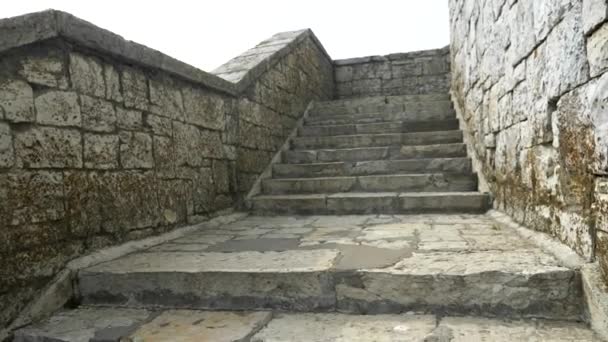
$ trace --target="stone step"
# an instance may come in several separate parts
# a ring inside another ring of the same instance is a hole
[[[405,122],[401,121],[387,122],[364,124],[332,125],[328,126],[303,126],[298,129],[299,136],[323,136],[346,135],[360,134],[381,133],[397,133],[414,132],[433,131],[456,130],[460,127],[457,120],[443,120],[441,121]]]
[[[518,341],[578,341],[601,342],[600,338],[583,323],[564,321],[555,321],[539,319],[514,321],[492,318],[450,316],[442,318],[427,314],[387,314],[371,316],[334,313],[293,313],[262,311],[232,311],[168,310],[158,312],[141,309],[83,307],[72,310],[59,312],[43,322],[18,330],[15,337],[17,342],[33,342],[46,341],[63,342],[86,341],[202,341],[225,342],[243,341],[260,342],[317,342],[340,341],[365,342],[370,341],[450,341],[454,342],[477,341],[507,342]]]
[[[284,151],[282,155],[282,159],[284,163],[308,163],[325,162],[348,161],[361,161],[387,159],[404,159],[427,158],[446,158],[467,157],[466,145],[462,143],[452,143],[450,144],[418,145],[406,146],[395,146],[373,147],[342,149],[299,150],[295,151],[294,150]]]
[[[291,144],[292,149],[296,150],[301,149],[331,148],[335,149],[346,148],[371,147],[406,145],[428,145],[433,144],[456,143],[462,142],[462,133],[459,129],[449,131],[439,131],[427,132],[405,133],[369,134],[330,136],[306,137],[296,137],[292,139]]]
[[[363,124],[389,122],[399,121],[406,122],[435,121],[455,120],[455,115],[453,111],[432,112],[424,111],[417,111],[413,112],[399,111],[400,112],[383,113],[373,112],[369,112],[353,114],[324,115],[322,116],[310,116],[304,119],[305,126],[319,126],[357,124]]]
[[[472,168],[470,158],[440,158],[418,159],[390,160],[374,160],[354,162],[336,162],[314,163],[292,164],[274,164],[272,174],[273,178],[325,177],[336,176],[350,176],[381,175],[399,173],[427,173],[439,172],[469,174],[472,172]]]
[[[338,215],[353,214],[395,214],[418,213],[447,213],[451,212],[472,213],[482,213],[487,211],[489,207],[489,197],[486,193],[472,192],[369,192],[355,192],[328,194],[299,194],[277,195],[262,195],[254,197],[251,201],[252,211],[261,214],[308,214],[323,215],[334,214]]]
[[[221,227],[202,229],[184,237],[81,270],[78,274],[79,301],[85,305],[122,306],[137,308],[179,308],[225,310],[245,310],[270,309],[305,312],[336,311],[357,314],[399,313],[408,311],[447,314],[516,317],[524,316],[571,320],[581,319],[582,309],[579,277],[576,271],[559,265],[558,261],[518,235],[513,229],[488,220],[485,215],[441,215],[385,216],[368,215],[364,216],[292,217],[250,217]]]
[[[402,174],[341,177],[299,178],[267,179],[262,182],[263,193],[272,194],[326,193],[403,191],[414,192],[448,192],[453,191],[457,192],[477,190],[477,179],[475,175],[466,175],[435,173],[427,173],[423,174]]]
[[[388,113],[402,111],[427,110],[442,111],[452,111],[452,104],[448,95],[440,94],[434,94],[432,95],[379,96],[356,98],[319,102],[315,103],[311,111],[311,115],[315,116],[319,115],[336,114],[350,114],[370,112],[381,112]]]

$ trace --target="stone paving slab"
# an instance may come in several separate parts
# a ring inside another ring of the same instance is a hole
[[[490,341],[497,342],[529,341],[534,342],[592,342],[601,340],[584,324],[571,322],[539,320],[511,320],[468,317],[440,317],[432,315],[401,314],[397,315],[348,315],[336,313],[301,314],[264,311],[246,312],[179,310],[155,311],[82,307],[74,310],[61,312],[42,322],[16,331],[15,342],[99,342],[104,341],[147,342],[202,341],[225,342],[391,342],[450,342]],[[129,329],[120,328],[128,325]]]
[[[563,266],[553,257],[519,236],[516,230],[485,215],[376,215],[248,217],[213,229],[205,229],[134,254],[80,271],[79,284],[83,303],[175,308],[234,309],[248,310],[270,308],[297,311],[326,311],[339,310],[352,313],[395,313],[411,311],[515,317],[526,316],[560,319],[579,319],[581,312],[579,279],[575,271]]]

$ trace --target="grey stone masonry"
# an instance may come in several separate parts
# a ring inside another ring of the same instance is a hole
[[[361,96],[446,93],[449,89],[450,72],[449,47],[441,49],[392,54],[385,56],[373,56],[358,58],[338,60],[334,61],[335,69],[336,91],[338,98],[354,98]]]
[[[272,176],[261,181],[261,192],[250,199],[249,204],[255,212],[267,214],[279,213],[320,214],[364,214],[379,213],[386,214],[432,212],[484,212],[488,207],[489,195],[478,192],[477,179],[471,167],[451,103],[446,94],[376,96],[317,102],[304,118],[304,125],[298,129],[298,135],[290,140],[290,149],[282,152],[280,162],[272,165]]]
[[[0,341],[4,329],[26,305],[42,291],[44,286],[70,259],[99,248],[158,234],[212,217],[223,211],[240,207],[244,196],[291,132],[310,101],[331,99],[334,93],[333,63],[310,29],[279,33],[228,63],[214,74],[199,70],[152,49],[130,41],[66,13],[50,10],[0,21]],[[238,79],[226,74],[237,70],[242,77]]]

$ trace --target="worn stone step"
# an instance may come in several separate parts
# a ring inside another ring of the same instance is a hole
[[[363,124],[336,125],[324,126],[305,126],[298,128],[299,136],[322,136],[345,135],[361,134],[380,133],[397,133],[414,132],[433,131],[456,130],[459,128],[458,121],[454,120],[429,121],[415,122],[405,122],[401,121]]]
[[[381,112],[388,113],[402,111],[426,110],[441,111],[452,111],[452,104],[448,95],[442,94],[435,94],[433,95],[377,96],[328,101],[315,103],[311,111],[311,116],[338,114],[350,114],[370,112]]]
[[[284,151],[282,155],[282,159],[284,163],[309,163],[324,162],[347,161],[359,161],[389,159],[439,158],[467,157],[466,145],[462,143],[452,143],[450,144],[444,144],[422,145],[372,147],[337,149],[301,150],[292,150]]]
[[[583,323],[559,320],[555,321],[542,319],[514,320],[491,318],[450,316],[441,318],[428,314],[402,314],[362,315],[335,313],[294,313],[262,311],[232,311],[168,310],[157,312],[141,309],[81,307],[76,309],[62,311],[39,323],[18,330],[15,337],[17,342],[29,342],[52,341],[56,342],[95,341],[201,341],[224,342],[244,341],[259,342],[317,342],[340,341],[358,342],[379,341],[445,341],[457,342],[480,341],[504,342],[523,341],[574,341],[601,342],[600,338]]]
[[[440,112],[430,111],[417,111],[411,112],[403,111],[386,113],[378,112],[369,112],[353,114],[337,114],[318,116],[310,116],[304,119],[305,126],[317,126],[359,124],[390,122],[398,121],[409,122],[455,120],[455,115],[453,111],[444,111]]]
[[[427,132],[405,133],[371,134],[345,135],[337,136],[301,137],[295,137],[291,142],[292,149],[336,148],[334,149],[345,148],[372,147],[385,146],[408,145],[424,145],[462,142],[462,133],[459,129],[449,131],[439,131]]]
[[[423,174],[403,174],[381,175],[341,177],[299,178],[267,179],[262,182],[263,193],[272,194],[325,193],[354,192],[378,192],[395,191],[426,192],[473,191],[477,190],[477,179],[475,175],[467,175],[436,173],[427,173]]]
[[[371,192],[349,192],[348,193],[320,194],[259,195],[251,199],[252,210],[257,213],[264,214],[313,214],[322,215],[335,214],[339,215],[350,214],[389,214],[412,213],[447,213],[451,212],[478,213],[487,211],[489,207],[489,195],[476,192]]]
[[[418,159],[390,160],[374,160],[354,162],[336,162],[314,163],[292,164],[273,164],[272,178],[316,177],[378,175],[398,173],[423,173],[444,172],[451,173],[470,174],[472,170],[470,158],[440,158]]]
[[[370,314],[413,312],[510,317],[527,316],[574,320],[580,319],[582,311],[579,277],[576,271],[559,265],[558,261],[510,228],[489,220],[484,215],[456,215],[386,216],[364,215],[360,216],[296,217],[251,217],[216,228],[196,231],[184,237],[81,270],[77,275],[79,300],[86,305],[123,306],[138,308],[179,308],[225,310],[276,309],[290,311],[335,311]]]

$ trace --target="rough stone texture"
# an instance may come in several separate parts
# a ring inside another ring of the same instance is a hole
[[[465,139],[469,144],[479,173],[483,174],[495,199],[494,206],[506,212],[520,223],[553,235],[588,260],[597,255],[608,275],[607,241],[602,234],[607,210],[595,185],[607,174],[606,103],[608,78],[606,74],[606,18],[606,1],[600,0],[542,2],[529,0],[513,2],[496,12],[493,2],[450,0],[452,91],[464,127]]]
[[[335,71],[336,90],[338,98],[348,98],[362,96],[408,94],[447,93],[449,89],[450,70],[449,61],[449,49],[443,49],[414,52],[381,56],[373,56],[335,61]]]
[[[248,64],[237,67],[248,76],[233,83],[180,62],[159,52],[129,41],[65,13],[52,10],[0,21],[0,204],[0,234],[4,248],[0,249],[0,331],[8,324],[70,258],[94,249],[156,234],[214,215],[218,211],[237,206],[293,128],[311,100],[324,100],[333,97],[333,64],[310,30],[280,34],[264,42],[264,48],[249,50]],[[246,161],[251,155],[257,159],[255,169]],[[241,108],[242,102],[256,107]]]
[[[80,271],[78,283],[84,304],[150,305],[163,307],[233,309],[238,310],[272,308],[296,311],[339,310],[354,313],[394,313],[411,311],[520,317],[527,316],[577,320],[582,313],[582,301],[576,273],[571,269],[559,265],[558,261],[518,234],[514,229],[483,215],[395,215],[251,217],[213,229],[202,230],[172,241]]]

